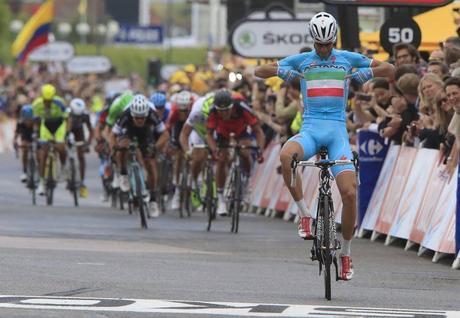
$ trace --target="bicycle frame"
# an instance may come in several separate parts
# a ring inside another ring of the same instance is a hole
[[[243,145],[236,144],[235,140],[231,137],[230,145],[223,148],[228,148],[234,151],[232,158],[231,165],[229,171],[229,177],[225,186],[225,195],[227,199],[229,206],[230,216],[232,217],[232,221],[231,232],[236,233],[238,232],[239,222],[239,215],[241,208],[243,197],[242,171],[241,156],[241,150],[248,149],[255,150],[259,147]]]
[[[320,180],[319,187],[316,221],[314,228],[314,233],[313,244],[310,255],[312,260],[318,260],[319,264],[319,276],[323,271],[324,266],[325,296],[329,301],[331,299],[330,272],[330,265],[334,263],[336,275],[336,281],[340,280],[337,261],[336,252],[341,248],[340,242],[337,238],[331,186],[330,182],[333,178],[329,171],[332,166],[353,164],[356,169],[356,174],[358,177],[359,169],[359,162],[356,152],[353,153],[353,160],[327,160],[327,148],[323,147],[319,150],[320,157],[320,161],[301,161],[297,160],[297,154],[294,154],[291,163],[291,187],[295,187],[297,178],[296,171],[297,167],[302,166],[316,167],[320,169],[319,176]]]
[[[52,205],[53,201],[53,196],[54,188],[56,187],[57,183],[58,170],[57,166],[59,161],[58,158],[57,151],[55,147],[55,141],[53,140],[48,142],[48,146],[49,144],[48,152],[46,156],[45,170],[45,174],[44,174],[46,182],[46,197],[48,205]]]

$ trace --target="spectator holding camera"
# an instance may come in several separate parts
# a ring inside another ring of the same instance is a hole
[[[358,92],[356,96],[355,108],[355,112],[358,117],[365,122],[376,122],[379,117],[384,118],[387,114],[387,110],[390,105],[391,96],[390,85],[386,78],[377,77],[372,80],[369,85],[370,94],[364,96]],[[368,103],[368,111],[365,112],[365,116],[364,118],[359,114],[362,107],[363,103]]]
[[[414,93],[412,92],[404,91],[402,87],[406,89],[415,87],[407,85],[400,87],[397,85],[395,88],[395,95],[391,99],[391,107],[388,115],[378,126],[378,130],[383,137],[388,139],[395,144],[399,145],[402,144],[403,136],[406,131],[408,126],[414,121],[418,120],[419,116],[414,103],[408,98]],[[398,82],[398,84],[404,77],[404,75]]]
[[[422,114],[419,120],[411,123],[408,133],[405,138],[405,142],[410,145],[413,145],[417,137],[423,148],[438,149],[442,149],[446,154],[450,153],[455,139],[454,136],[448,133],[448,127],[453,115],[454,111],[443,89],[435,96],[435,104],[436,106],[434,116],[434,121],[432,125],[426,120],[425,115]]]

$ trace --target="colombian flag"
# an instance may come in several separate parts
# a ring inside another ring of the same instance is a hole
[[[18,35],[12,46],[12,55],[22,64],[26,62],[29,54],[36,48],[44,44],[48,43],[48,35],[54,15],[54,0],[46,0],[46,2],[42,4],[35,14],[32,16]]]

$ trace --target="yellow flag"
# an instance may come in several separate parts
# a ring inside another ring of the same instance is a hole
[[[87,0],[80,0],[79,6],[78,7],[78,11],[81,16],[86,16],[87,12]]]

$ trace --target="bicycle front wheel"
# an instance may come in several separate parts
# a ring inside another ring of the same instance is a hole
[[[36,205],[36,183],[35,176],[36,170],[35,161],[33,157],[35,155],[29,153],[28,166],[28,171],[27,169],[28,175],[28,186],[31,192],[32,196],[32,201],[33,205]]]
[[[143,196],[142,190],[143,188],[142,179],[140,174],[141,172],[138,167],[133,167],[133,173],[135,178],[136,192],[136,197],[138,205],[139,213],[141,221],[141,227],[145,229],[147,229],[147,211]]]
[[[52,158],[48,158],[47,170],[46,185],[46,199],[47,205],[52,205],[53,203],[53,195],[55,184],[54,177],[53,179],[54,171],[55,167]]]
[[[78,202],[78,192],[76,179],[76,175],[75,160],[72,158],[69,159],[70,179],[70,190],[73,196],[74,201],[74,205],[77,207],[79,205]]]
[[[237,232],[238,234],[239,220],[239,215],[241,207],[241,172],[239,168],[234,169],[234,180],[233,178],[234,185],[233,195],[232,222],[232,232],[236,234]]]
[[[321,205],[323,222],[322,241],[323,249],[322,247],[323,255],[322,259],[325,267],[324,272],[325,296],[326,300],[331,300],[331,265],[333,257],[332,253],[331,244],[331,232],[330,230],[331,222],[335,222],[331,218],[331,207],[329,203],[329,198],[325,197]]]
[[[214,207],[215,202],[214,201],[214,196],[213,185],[214,179],[212,167],[210,164],[208,168],[207,166],[206,175],[206,201],[205,199],[207,218],[207,231],[210,231],[212,220],[213,222],[215,210]]]

